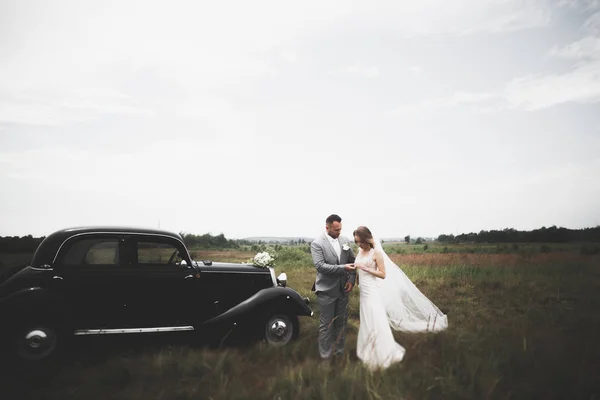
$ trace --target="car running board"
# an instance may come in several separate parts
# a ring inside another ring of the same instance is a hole
[[[180,331],[193,331],[195,327],[191,326],[176,326],[172,327],[164,327],[142,328],[134,328],[112,329],[88,329],[76,330],[73,335],[95,335],[118,334],[141,333],[175,332]]]

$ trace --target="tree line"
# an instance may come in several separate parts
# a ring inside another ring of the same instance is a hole
[[[180,234],[187,247],[191,248],[214,249],[237,249],[243,246],[251,246],[257,242],[243,239],[227,239],[224,234],[214,235],[208,234],[199,235],[180,232]],[[31,235],[21,237],[17,236],[8,236],[4,237],[0,236],[0,253],[33,253],[45,237],[36,238]],[[290,244],[300,244],[305,240],[297,240]],[[261,241],[257,241],[259,245],[264,243]]]
[[[575,230],[562,227],[551,226],[529,231],[521,231],[510,228],[501,230],[481,231],[477,233],[470,233],[457,235],[449,234],[438,235],[437,241],[444,243],[550,243],[573,242],[600,242],[600,226]],[[208,234],[198,235],[186,233],[180,233],[186,245],[191,248],[220,249],[228,248],[237,249],[243,246],[251,246],[258,242],[242,239],[227,239],[224,234],[214,235]],[[15,236],[0,237],[0,253],[33,253],[45,237],[36,238],[31,235],[21,237]],[[294,245],[305,244],[303,239],[286,243]],[[412,242],[410,236],[406,236],[404,241]],[[259,240],[258,245],[262,244]]]
[[[222,234],[214,236],[207,233],[202,235],[198,235],[186,233],[180,233],[187,247],[203,248],[208,249],[232,248],[236,249],[245,244],[250,244],[250,242],[243,240],[228,239]]]
[[[31,235],[20,237],[16,236],[10,237],[0,237],[0,253],[33,253],[45,237],[35,238]]]
[[[552,227],[544,227],[530,231],[521,231],[510,228],[487,231],[483,230],[478,233],[461,234],[456,236],[443,234],[438,236],[437,241],[444,243],[463,243],[467,242],[472,243],[553,243],[576,242],[600,242],[600,225],[593,228],[575,229],[569,229],[562,227],[550,226]]]
[[[185,233],[181,232],[180,234],[187,247],[202,248],[210,249],[213,248],[217,249],[221,248],[238,249],[244,246],[254,246],[255,249],[257,244],[258,246],[271,245],[275,245],[275,246],[284,244],[289,245],[299,245],[308,243],[303,239],[292,239],[284,241],[273,241],[238,239],[227,239],[223,233],[215,236],[208,234],[198,235]]]

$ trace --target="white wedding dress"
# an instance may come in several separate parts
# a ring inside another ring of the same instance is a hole
[[[416,287],[398,266],[386,255],[377,239],[375,248],[366,253],[360,249],[355,261],[355,265],[362,265],[376,269],[375,252],[381,252],[385,263],[386,273],[386,279],[381,279],[368,272],[358,269],[358,273],[360,293],[360,324],[357,342],[357,355],[369,369],[387,368],[393,363],[402,361],[406,350],[394,340],[392,329],[408,332],[416,332],[439,331],[447,328],[448,324],[447,317],[423,294]]]
[[[402,361],[406,350],[395,341],[388,320],[381,295],[381,284],[383,280],[363,270],[358,270],[360,297],[360,323],[357,342],[357,356],[369,369],[388,368],[392,363]],[[364,265],[370,268],[375,268],[374,248],[367,255],[361,250],[355,259],[355,265]]]

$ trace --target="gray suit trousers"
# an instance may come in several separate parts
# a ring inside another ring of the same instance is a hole
[[[331,297],[319,291],[317,295],[320,308],[320,320],[318,340],[319,344],[319,351],[321,358],[326,359],[330,358],[332,354],[339,355],[344,354],[345,334],[345,327],[347,322],[348,316],[349,294],[345,293],[336,297]]]

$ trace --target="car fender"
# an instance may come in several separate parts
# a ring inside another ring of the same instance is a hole
[[[0,299],[0,314],[2,314],[2,318],[18,319],[31,317],[34,314],[47,316],[50,313],[57,313],[64,314],[66,310],[63,303],[59,297],[50,290],[39,287],[26,287],[18,290]]]
[[[272,287],[263,289],[239,304],[235,306],[223,313],[205,322],[205,325],[214,325],[228,321],[240,319],[250,315],[255,315],[264,311],[263,307],[267,304],[270,304],[272,308],[295,315],[308,316],[312,316],[313,312],[308,305],[308,298],[302,298],[295,290],[285,287]]]

